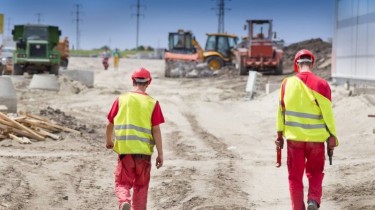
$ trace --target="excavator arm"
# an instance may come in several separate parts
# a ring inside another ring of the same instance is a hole
[[[195,37],[192,38],[192,42],[193,46],[197,49],[198,57],[198,58],[203,64],[204,60],[204,56],[203,54],[204,50],[203,49],[195,38]]]

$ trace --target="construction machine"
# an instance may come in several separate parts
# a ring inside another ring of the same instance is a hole
[[[3,75],[8,75],[12,74],[13,68],[13,54],[15,50],[15,47],[13,46],[3,46],[0,50],[0,56],[1,60],[0,67],[0,75],[5,74]]]
[[[65,70],[68,66],[69,60],[69,42],[68,37],[64,37],[63,39],[60,39],[56,47],[56,48],[60,53],[60,66],[64,68]]]
[[[13,62],[13,75],[21,75],[25,72],[32,73],[40,73],[46,70],[52,74],[58,75],[59,71],[60,63],[60,52],[56,48],[60,38],[61,32],[57,26],[53,26],[38,24],[27,24],[23,25],[15,25],[12,31],[13,39],[16,43],[16,49],[14,53]]]
[[[207,33],[207,38],[206,45],[204,51],[201,46],[197,41],[191,31],[178,30],[178,32],[173,32],[169,33],[169,48],[166,52],[164,56],[165,62],[165,76],[170,77],[171,69],[181,65],[187,68],[191,68],[200,63],[207,63],[208,67],[212,70],[216,70],[220,69],[225,65],[232,64],[234,56],[232,49],[236,47],[238,38],[236,35],[216,33]]]
[[[171,70],[176,67],[180,65],[187,66],[193,66],[204,61],[203,56],[203,50],[199,44],[196,40],[191,31],[178,30],[177,32],[170,32],[168,37],[169,41],[168,48],[164,54],[165,66],[165,77],[171,77]]]
[[[245,29],[249,28],[248,29],[248,35],[246,40],[245,38],[245,43],[242,43],[240,48],[235,49],[236,64],[235,65],[237,70],[239,70],[240,75],[248,75],[249,71],[252,70],[260,72],[273,72],[278,75],[281,75],[283,72],[283,51],[280,42],[275,41],[276,37],[276,33],[272,29],[272,20],[247,20],[247,25],[245,25]]]
[[[235,35],[228,34],[224,33],[207,33],[207,39],[206,43],[205,50],[203,53],[204,60],[208,65],[208,67],[212,70],[217,70],[222,68],[223,66],[232,64],[232,63],[234,56],[232,49],[233,49],[237,46],[238,37]]]

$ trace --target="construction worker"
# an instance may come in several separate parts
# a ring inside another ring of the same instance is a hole
[[[277,124],[277,133],[276,148],[283,148],[284,138],[287,140],[287,163],[289,175],[289,187],[292,205],[292,210],[305,210],[303,186],[303,176],[305,169],[309,184],[307,199],[307,210],[314,210],[320,208],[322,193],[322,183],[324,174],[325,152],[324,142],[327,142],[327,151],[332,152],[335,146],[338,146],[331,100],[331,89],[327,82],[312,73],[312,69],[315,62],[315,56],[308,50],[303,49],[296,53],[294,60],[294,69],[298,74],[285,79],[282,83],[279,96],[280,102],[278,107]]]
[[[119,64],[120,54],[119,49],[116,48],[113,52],[112,54],[113,54],[114,70],[118,70]]]
[[[132,78],[134,90],[121,95],[115,100],[107,117],[109,121],[106,130],[106,149],[112,149],[118,154],[117,167],[115,171],[115,192],[118,199],[120,210],[145,210],[147,205],[147,199],[151,167],[151,157],[155,144],[157,149],[156,166],[159,169],[163,164],[163,153],[161,131],[159,125],[165,121],[158,101],[154,99],[146,93],[146,89],[150,85],[152,78],[149,71],[144,68],[140,68],[132,73]],[[115,134],[114,143],[112,140],[112,136],[113,128]],[[131,196],[130,188],[133,188],[133,196]]]
[[[105,71],[106,70],[107,70],[109,66],[109,60],[111,56],[111,54],[108,48],[106,46],[104,50],[102,53],[102,63]]]

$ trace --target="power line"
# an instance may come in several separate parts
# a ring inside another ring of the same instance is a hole
[[[218,33],[224,33],[225,29],[224,28],[224,22],[225,10],[230,11],[230,9],[225,7],[225,1],[231,1],[229,0],[217,0],[217,7],[211,9],[217,10],[218,20]]]
[[[138,49],[139,43],[139,17],[142,16],[144,17],[144,15],[140,13],[140,9],[143,8],[145,9],[146,8],[145,6],[140,4],[140,0],[137,0],[137,4],[132,6],[132,7],[136,7],[137,11],[137,13],[136,14],[132,14],[132,16],[136,16],[137,17],[137,21],[136,30],[137,30],[136,35],[136,49]]]
[[[75,11],[74,10],[75,17],[76,18],[72,20],[76,22],[76,50],[79,50],[80,48],[80,22],[82,22],[81,16],[82,14],[83,13],[79,10],[83,7],[81,6],[83,5],[77,4],[74,5]]]

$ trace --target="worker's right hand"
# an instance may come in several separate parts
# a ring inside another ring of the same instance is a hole
[[[156,166],[158,170],[161,166],[162,168],[163,162],[163,155],[158,155],[156,159]]]
[[[106,148],[108,149],[112,149],[114,145],[112,140],[106,140]]]

